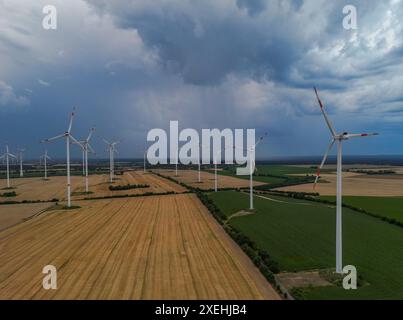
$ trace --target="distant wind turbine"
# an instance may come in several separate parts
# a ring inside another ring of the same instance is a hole
[[[48,139],[43,140],[42,142],[49,142],[63,138],[66,138],[66,156],[67,178],[67,201],[68,203],[67,205],[70,209],[71,205],[71,187],[70,166],[70,140],[75,143],[80,145],[80,143],[71,135],[71,131],[74,117],[75,115],[74,110],[71,114],[70,118],[70,122],[68,128],[68,130],[62,134],[59,135]]]
[[[11,187],[10,182],[9,162],[9,159],[10,157],[16,159],[16,156],[10,153],[8,145],[6,145],[6,151],[0,158],[2,158],[6,160],[6,164],[7,178],[7,188],[9,188]]]
[[[336,273],[342,274],[342,142],[348,140],[352,138],[361,137],[375,136],[380,134],[376,133],[350,134],[346,132],[339,134],[337,134],[334,128],[329,119],[324,107],[323,103],[319,97],[318,92],[316,88],[314,88],[317,100],[326,123],[330,131],[332,139],[328,148],[324,156],[321,164],[318,168],[317,175],[315,180],[314,187],[315,188],[317,183],[320,176],[320,171],[323,167],[327,159],[329,153],[336,142],[338,147],[337,158],[337,185],[336,208]]]
[[[143,158],[143,172],[146,173],[146,157],[147,151],[144,151]]]
[[[91,127],[88,137],[84,140],[79,142],[79,146],[82,148],[83,158],[83,174],[85,177],[85,192],[87,193],[89,192],[88,173],[88,154],[89,152],[95,154],[94,150],[90,144],[90,140],[95,130],[94,126],[92,129]]]
[[[23,154],[25,151],[25,149],[19,149],[18,151],[18,155],[20,167],[20,177],[22,178],[24,176],[23,171]]]
[[[47,149],[45,149],[45,153],[41,156],[40,157],[41,161],[43,158],[44,164],[44,180],[45,180],[49,179],[47,177],[47,160],[51,160],[51,159],[48,155]]]
[[[206,146],[202,144],[199,144],[199,148],[200,148],[199,150],[200,154],[199,152],[198,167],[198,183],[201,183],[201,168],[202,156],[202,152],[203,148],[206,148]]]
[[[250,205],[249,209],[254,211],[253,194],[253,176],[254,172],[258,169],[256,169],[255,157],[253,156],[255,153],[256,148],[263,140],[267,135],[267,133],[264,134],[266,135],[261,136],[255,144],[255,145],[251,147],[248,149],[242,149],[243,151],[247,151],[248,156],[249,160],[249,166],[245,168],[245,169],[249,171],[249,175],[250,177],[249,181],[250,197]],[[240,168],[238,169],[242,169],[244,168]],[[233,147],[236,148],[238,147]]]
[[[215,185],[214,189],[216,193],[218,190],[218,184],[217,167],[217,161],[218,161],[217,157],[218,153],[221,153],[221,149],[219,149],[215,151],[214,156],[214,175]]]
[[[107,144],[109,152],[110,162],[110,183],[113,183],[114,171],[114,154],[117,153],[116,146],[116,145],[120,143],[120,140],[114,142],[110,142],[104,139],[102,140]]]

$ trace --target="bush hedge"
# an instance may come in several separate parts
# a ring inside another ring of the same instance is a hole
[[[129,184],[125,185],[118,185],[116,186],[110,185],[109,188],[110,191],[117,191],[128,190],[142,188],[149,188],[150,186],[146,184]]]

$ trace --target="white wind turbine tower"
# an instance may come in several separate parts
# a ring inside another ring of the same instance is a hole
[[[88,152],[95,154],[95,152],[89,142],[95,130],[94,126],[92,129],[91,127],[88,137],[84,140],[79,142],[79,146],[82,148],[83,158],[83,174],[85,177],[85,192],[87,193],[89,192],[88,173]]]
[[[178,160],[178,155],[176,156],[175,167],[175,175],[177,178],[178,174],[178,164],[179,158]]]
[[[48,180],[47,175],[47,160],[51,160],[51,159],[48,155],[47,149],[45,149],[45,154],[40,157],[41,161],[43,158],[44,164],[44,180]]]
[[[48,139],[43,140],[42,142],[49,142],[63,138],[66,138],[66,157],[67,179],[67,201],[68,203],[67,205],[70,209],[71,205],[71,188],[70,167],[70,139],[71,141],[77,144],[81,144],[71,135],[71,132],[73,121],[75,114],[73,110],[70,117],[70,121],[68,129],[65,133],[59,135]]]
[[[218,192],[218,179],[217,170],[218,172],[217,165],[218,159],[218,154],[221,154],[222,151],[221,148],[219,149],[217,149],[213,154],[214,169],[215,183],[215,192]],[[228,148],[224,147],[224,151],[225,150]]]
[[[20,167],[20,176],[22,179],[23,175],[23,154],[25,151],[25,149],[18,149],[18,155]]]
[[[328,148],[324,156],[321,164],[318,168],[318,170],[314,185],[314,188],[320,176],[320,171],[323,167],[325,163],[329,153],[336,142],[337,142],[337,185],[336,208],[336,273],[341,274],[343,269],[342,264],[342,142],[350,139],[351,138],[362,137],[375,136],[379,133],[372,133],[354,134],[350,134],[346,132],[339,134],[337,134],[328,117],[323,104],[319,97],[318,93],[316,88],[314,88],[316,96],[318,102],[326,123],[330,131],[332,139]]]
[[[143,158],[143,172],[146,173],[146,157],[147,151],[144,151]]]
[[[201,183],[201,170],[202,154],[202,149],[207,147],[205,145],[199,144],[199,151],[198,168],[198,183]]]
[[[249,159],[249,166],[245,168],[237,168],[237,174],[242,174],[247,171],[249,176],[250,176],[249,182],[250,196],[250,206],[249,210],[254,210],[253,197],[253,175],[256,170],[255,157],[255,152],[256,148],[263,140],[267,135],[267,133],[265,133],[265,135],[260,137],[256,143],[255,144],[255,145],[248,149],[242,149],[243,151],[247,151]],[[233,147],[236,148],[238,147]]]
[[[107,144],[109,152],[110,160],[110,183],[113,183],[114,169],[114,153],[117,153],[116,146],[116,145],[120,143],[120,141],[110,142],[104,139],[102,140]]]
[[[16,156],[10,153],[8,145],[6,145],[6,153],[3,154],[0,158],[2,158],[6,160],[7,179],[7,188],[10,188],[10,181],[9,164],[9,159],[10,157],[16,159]]]
[[[221,153],[221,149],[219,149],[215,151],[214,156],[214,169],[215,185],[215,192],[219,191],[218,190],[218,184],[217,167],[217,160],[218,162],[217,157],[218,153]]]

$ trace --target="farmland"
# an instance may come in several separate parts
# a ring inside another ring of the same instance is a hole
[[[279,264],[281,271],[296,272],[310,270],[334,268],[335,258],[335,207],[302,200],[267,195],[259,197],[255,195],[255,206],[257,211],[253,214],[233,217],[228,221],[232,226],[238,229],[269,253]],[[403,242],[403,235],[402,228],[389,224],[380,220],[348,209],[343,209],[343,227],[344,265],[351,264],[357,267],[358,273],[364,280],[366,284],[355,291],[347,291],[335,286],[316,288],[308,288],[303,291],[306,299],[403,299],[403,279],[400,274],[403,267],[403,252],[400,247]],[[248,195],[231,191],[226,192],[210,193],[209,196],[228,217],[246,208],[248,204]]]
[[[0,230],[2,230],[18,223],[22,222],[27,219],[39,213],[44,210],[50,206],[50,204],[42,203],[35,204],[23,204],[1,205],[0,208]]]
[[[186,188],[170,180],[152,173],[138,170],[115,176],[113,186],[137,185],[141,187],[124,190],[110,190],[109,174],[90,175],[89,179],[91,195],[84,194],[84,177],[72,177],[73,203],[81,207],[63,211],[59,205],[49,209],[50,203],[6,205],[0,207],[0,258],[4,263],[0,268],[0,299],[279,299],[278,295],[237,244],[233,242],[194,194],[185,194]],[[248,237],[275,260],[290,283],[294,274],[311,274],[316,270],[327,270],[334,267],[335,252],[335,207],[331,205],[265,194],[255,195],[255,211],[251,213],[244,211],[248,205],[248,194],[234,191],[206,192],[228,218],[228,224]],[[304,288],[302,296],[308,299],[403,299],[403,281],[398,270],[403,269],[403,254],[400,249],[403,238],[402,229],[372,217],[343,208],[344,265],[354,264],[366,284],[352,293],[334,285]],[[66,178],[61,176],[45,181],[39,178],[12,179],[15,189],[2,191],[16,191],[16,197],[1,199],[14,201],[65,199]],[[359,197],[345,196],[344,203],[395,219],[402,219],[403,197]],[[194,170],[180,170],[177,178],[174,170],[154,169],[157,173],[194,187],[209,190],[214,188],[214,176],[212,172],[202,171],[202,183],[197,182],[198,172]],[[287,179],[295,174],[309,175],[313,169],[287,166],[263,166],[261,173],[275,172],[273,176],[262,177]],[[41,286],[43,265],[54,264],[58,270],[58,290],[44,291]],[[222,171],[218,177],[218,188],[239,188],[248,186],[249,181]],[[371,176],[351,172],[345,173],[346,179],[371,179]],[[82,200],[87,197],[98,198],[136,194],[136,198]],[[317,188],[331,184],[334,174],[324,173],[324,181]],[[150,194],[172,192],[178,194],[141,197]],[[334,196],[321,196],[322,199],[333,200]],[[260,180],[254,186],[266,184]],[[383,177],[376,176],[377,181]]]
[[[349,172],[343,172],[343,194],[350,196],[377,196],[381,197],[396,196],[403,196],[403,179],[402,179],[392,175],[390,176],[386,175],[372,176],[364,174]],[[336,174],[330,174],[321,174],[322,183],[318,183],[314,191],[317,192],[324,196],[331,196],[336,194]],[[306,192],[313,192],[313,183],[279,188],[278,190],[283,191]]]
[[[0,256],[2,263],[0,267],[0,299],[278,299],[278,295],[267,283],[248,259],[224,232],[194,195],[177,195],[86,201],[80,203],[81,208],[72,210],[50,210],[33,219],[0,232],[1,245]],[[50,263],[58,268],[58,290],[42,290],[42,267]]]
[[[92,187],[91,190],[97,196],[103,197],[101,196],[125,195],[127,194],[132,195],[136,195],[148,193],[158,193],[175,192],[180,193],[186,191],[186,189],[173,182],[150,173],[143,173],[143,171],[127,171],[122,175],[116,176],[113,184],[114,186],[119,185],[135,184],[140,185],[147,185],[150,187],[144,188],[140,188],[128,190],[113,191],[109,190],[109,175],[95,176],[100,180],[95,180],[95,182],[91,182]],[[80,186],[74,190],[78,194],[85,191],[84,186]],[[91,175],[90,179],[94,179]]]
[[[64,199],[66,196],[66,177],[60,176],[56,176],[58,177],[53,177],[46,181],[41,178],[23,178],[12,180],[12,185],[15,189],[10,190],[16,192],[17,196],[10,198],[0,198],[0,201],[5,201],[9,200],[14,201],[20,201],[27,200],[34,201],[38,200],[47,201],[55,198],[58,199]],[[71,179],[73,188],[78,185],[83,185],[83,177],[72,177]],[[5,180],[1,180],[0,184],[5,184]],[[8,190],[1,190],[1,193],[8,191]]]
[[[272,184],[274,185],[286,183],[291,180],[295,183],[302,182],[306,177],[311,175],[316,174],[316,169],[310,167],[306,167],[285,165],[269,165],[259,164],[255,173],[254,174],[254,181],[261,182],[265,184]],[[242,179],[249,179],[249,176],[236,176],[236,168],[232,167],[228,167],[221,171],[220,170],[219,174],[229,176],[235,176]]]
[[[201,183],[198,182],[198,171],[194,170],[178,170],[178,175],[176,178],[174,170],[169,170],[159,169],[153,171],[164,176],[170,177],[176,180],[192,187],[201,189],[205,190],[214,189],[214,173],[210,172],[202,171],[201,174]],[[249,181],[235,177],[222,175],[218,175],[218,188],[240,188],[249,186]],[[260,182],[254,182],[255,186],[265,184]]]
[[[403,222],[403,197],[375,197],[343,196],[343,203],[350,205],[357,208],[361,208],[369,212],[392,219]],[[319,198],[321,199],[335,201],[335,196],[323,196]]]
[[[118,195],[135,194],[143,194],[148,192],[157,193],[175,192],[179,193],[185,191],[186,189],[172,182],[160,177],[150,174],[145,174],[141,171],[129,171],[115,178],[114,185],[137,184],[146,184],[150,187],[130,190],[114,191],[109,191],[109,175],[89,175],[89,181],[90,191],[99,197]],[[39,200],[44,201],[48,201],[53,199],[64,200],[66,197],[66,177],[60,176],[51,177],[46,181],[41,178],[24,178],[12,180],[12,185],[15,189],[7,190],[0,190],[3,192],[12,191],[16,192],[16,196],[12,197],[6,197],[0,198],[0,201],[35,201]],[[85,191],[85,184],[84,177],[74,176],[70,178],[72,182],[73,199],[81,199],[87,196],[82,193]],[[0,183],[4,182],[3,179]]]

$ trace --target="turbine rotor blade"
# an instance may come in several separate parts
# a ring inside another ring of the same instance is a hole
[[[96,154],[95,150],[94,150],[90,144],[87,144],[88,148],[89,149],[91,153]]]
[[[73,121],[75,114],[75,110],[74,108],[72,114],[71,112],[69,127],[68,126],[68,131],[66,132],[70,133],[72,128]]]
[[[66,133],[60,135],[47,139],[41,141],[42,143],[49,142],[62,138],[66,136]]]
[[[256,146],[260,144],[264,139],[266,136],[267,138],[268,133],[266,132],[263,136],[259,137],[259,138],[254,147],[255,149],[256,147]]]
[[[336,132],[333,127],[330,121],[326,112],[323,104],[320,98],[317,90],[315,86],[314,89],[316,96],[318,102],[322,113],[329,129],[333,137],[334,137],[337,135]]]
[[[77,144],[82,148],[84,148],[84,146],[76,139],[70,134],[69,133],[69,137],[72,139],[73,143]]]
[[[316,185],[320,176],[320,172],[324,165],[327,159],[328,155],[332,148],[335,142],[335,140],[333,139],[330,144],[325,154],[324,155],[323,159],[319,167],[318,167],[316,176],[314,184],[314,190],[316,187]]]
[[[89,142],[95,130],[95,127],[91,128],[90,132],[86,140],[86,142]]]
[[[79,147],[83,149],[85,148],[83,142],[81,141],[76,140],[71,134],[69,135],[72,141],[71,144],[75,144],[79,145]]]
[[[377,136],[380,134],[378,133],[363,133],[361,134],[348,134],[344,136],[347,138],[347,139],[359,137],[366,137],[373,136]]]

